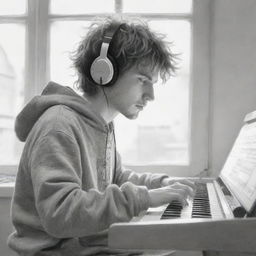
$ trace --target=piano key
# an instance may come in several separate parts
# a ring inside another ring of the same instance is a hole
[[[202,208],[198,209],[194,209],[193,207],[192,212],[212,212],[208,209],[204,209]]]
[[[163,216],[159,219],[163,220],[172,219],[177,219],[181,217],[173,216],[174,217],[168,216]]]
[[[182,209],[182,206],[170,205],[168,205],[167,209]]]
[[[192,216],[192,218],[211,218],[211,216],[204,216],[198,215],[200,216]]]
[[[180,214],[163,214],[162,217],[180,217]]]

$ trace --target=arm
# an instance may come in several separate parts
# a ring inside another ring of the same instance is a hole
[[[169,177],[165,174],[161,174],[145,173],[139,174],[132,171],[133,170],[125,169],[122,165],[121,158],[118,152],[116,154],[116,167],[114,179],[114,183],[120,186],[124,183],[128,181],[136,185],[141,185],[145,186],[149,189],[151,189],[158,188],[162,186],[162,180]]]
[[[44,229],[53,236],[61,238],[66,237],[79,237],[92,234],[108,228],[113,222],[127,221],[149,207],[149,197],[148,190],[144,187],[134,185],[130,183],[125,183],[120,187],[114,184],[108,187],[103,194],[95,189],[91,189],[87,191],[83,190],[81,182],[82,173],[87,171],[82,169],[79,148],[79,144],[71,137],[62,132],[52,131],[41,139],[34,147],[30,163],[32,183],[33,183],[35,204]]]
[[[185,199],[187,195],[192,196],[194,195],[194,191],[195,187],[194,183],[191,180],[179,178],[172,178],[165,174],[160,174],[146,173],[138,174],[128,169],[123,168],[121,161],[121,157],[117,151],[116,169],[114,182],[119,186],[128,181],[133,183],[133,184],[146,186],[149,190],[151,206],[155,207],[168,202],[171,198],[182,201],[183,204],[186,204]],[[185,189],[186,193],[182,195],[170,195],[170,193],[182,193]],[[181,192],[176,190],[181,188]],[[166,187],[162,190],[161,187]],[[167,199],[169,195],[169,200]]]

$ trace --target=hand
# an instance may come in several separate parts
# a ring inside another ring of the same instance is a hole
[[[164,178],[161,183],[163,187],[164,186],[167,186],[177,183],[177,182],[188,186],[193,190],[195,190],[196,187],[194,182],[188,179],[175,178],[169,177],[168,178]]]
[[[187,201],[188,197],[192,197],[193,196],[193,192],[192,188],[186,185],[182,184],[178,182],[175,182],[174,184],[156,189],[149,190],[150,203],[150,207],[156,207],[160,206],[164,204],[170,203],[174,200],[180,201],[183,206],[187,205]]]

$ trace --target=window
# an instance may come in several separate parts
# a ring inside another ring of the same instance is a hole
[[[207,98],[208,92],[208,15],[209,1],[197,0],[161,0],[161,4],[156,1],[142,0],[138,1],[132,0],[38,0],[16,0],[18,4],[13,0],[4,5],[0,12],[0,29],[6,29],[11,38],[0,39],[0,45],[4,50],[8,60],[12,64],[14,72],[17,76],[12,84],[15,92],[11,106],[7,98],[8,92],[4,90],[4,86],[0,87],[4,94],[6,103],[6,113],[0,113],[0,140],[3,139],[3,145],[7,143],[7,132],[13,143],[8,143],[13,154],[7,153],[6,148],[0,149],[2,158],[0,162],[1,166],[16,166],[22,147],[16,140],[12,128],[15,115],[28,100],[34,95],[40,93],[48,81],[52,80],[66,86],[71,86],[76,79],[74,70],[72,70],[69,55],[76,47],[78,42],[85,33],[92,19],[96,16],[102,16],[117,13],[134,16],[139,16],[148,20],[151,27],[156,31],[167,35],[167,40],[173,43],[173,52],[181,54],[180,68],[176,77],[172,78],[165,85],[159,84],[155,85],[155,101],[149,104],[136,121],[131,121],[121,117],[116,122],[117,146],[123,157],[123,162],[140,171],[150,165],[148,170],[169,172],[175,175],[193,175],[207,167],[207,128],[206,124],[208,104]],[[14,44],[19,39],[19,47],[12,48],[10,43],[13,39]],[[198,109],[202,103],[205,111],[198,113]],[[0,66],[2,61],[0,47]],[[15,5],[16,9],[11,8],[11,4]],[[19,55],[19,60],[12,57]]]
[[[13,131],[15,117],[23,104],[24,100],[24,96],[25,50],[26,24],[26,1],[13,0],[11,1],[1,1],[0,4],[0,80],[0,164],[7,166],[17,164],[21,152],[22,146],[20,142],[16,138]]]

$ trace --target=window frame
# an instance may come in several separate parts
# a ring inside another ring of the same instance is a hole
[[[193,10],[191,14],[165,14],[153,13],[149,14],[139,13],[125,13],[125,15],[129,15],[153,19],[183,19],[191,21],[191,64],[190,109],[190,139],[189,143],[190,157],[190,165],[154,165],[126,166],[138,172],[150,171],[148,172],[163,172],[175,176],[194,176],[208,169],[209,141],[209,114],[210,104],[209,100],[210,84],[210,0],[193,0]],[[27,14],[19,16],[8,16],[0,17],[0,22],[24,22],[26,27],[25,80],[25,104],[35,95],[40,93],[50,78],[50,51],[49,46],[50,38],[50,26],[51,22],[59,20],[91,20],[96,16],[104,16],[109,14],[96,13],[77,15],[74,14],[68,15],[49,14],[49,0],[27,0]],[[0,173],[16,174],[17,170],[17,166],[6,166],[0,165]],[[122,13],[122,0],[115,0],[115,13]]]

